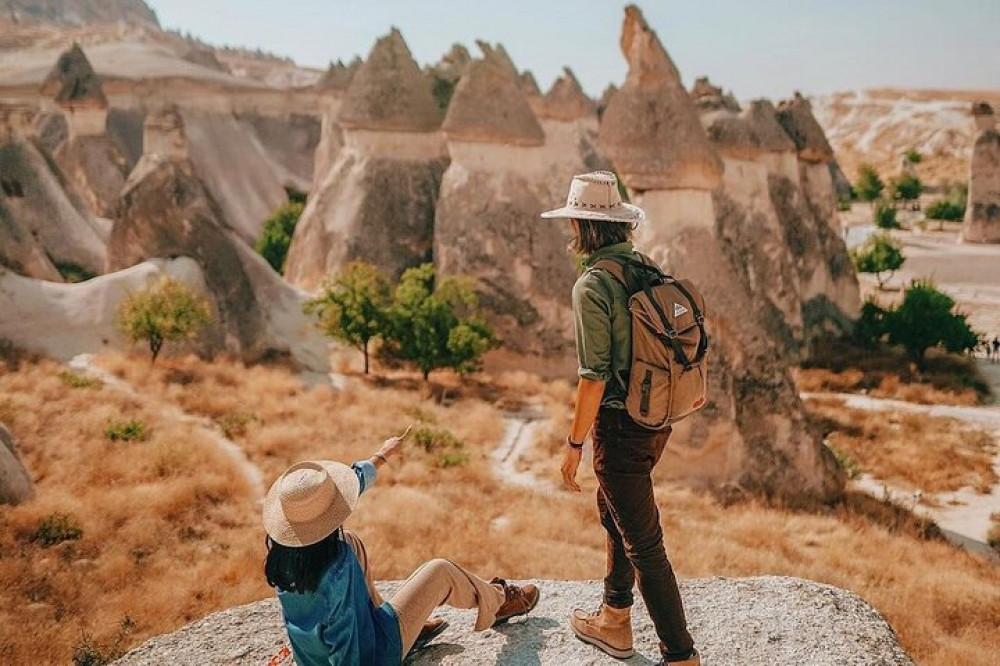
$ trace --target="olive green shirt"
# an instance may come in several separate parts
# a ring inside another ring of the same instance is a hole
[[[634,256],[633,243],[625,242],[601,248],[584,260],[585,270],[574,285],[572,298],[579,370],[579,376],[586,379],[607,382],[601,406],[621,409],[625,408],[625,399],[631,362],[631,318],[628,309],[628,292],[609,272],[593,268],[596,262],[606,259],[624,259]]]

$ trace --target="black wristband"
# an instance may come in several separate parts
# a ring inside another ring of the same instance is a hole
[[[573,442],[569,434],[566,439],[567,445],[571,448],[575,450],[583,450],[584,442],[577,443]]]

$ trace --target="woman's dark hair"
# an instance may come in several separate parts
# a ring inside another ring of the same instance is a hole
[[[335,532],[316,544],[302,547],[291,547],[278,544],[267,536],[266,543],[268,550],[265,563],[265,575],[269,586],[284,592],[306,593],[316,591],[323,576],[329,567],[337,558],[343,545],[342,531],[338,528]]]
[[[631,240],[632,234],[636,227],[636,223],[629,223],[580,219],[576,219],[579,230],[569,247],[572,252],[582,255],[589,255],[604,247]]]

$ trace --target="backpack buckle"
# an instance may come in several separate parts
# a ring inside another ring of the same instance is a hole
[[[664,335],[667,339],[672,340],[676,339],[679,337],[679,333],[675,330],[669,330],[671,331],[667,331]]]
[[[695,316],[695,320],[698,325],[703,325],[705,321],[705,317],[701,314],[699,314]]]

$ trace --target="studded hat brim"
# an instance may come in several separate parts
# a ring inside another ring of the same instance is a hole
[[[645,217],[644,211],[639,207],[626,203],[622,203],[617,206],[606,209],[579,208],[571,206],[565,206],[561,208],[541,213],[541,218],[550,219],[582,219],[628,223],[642,221]]]
[[[340,498],[315,519],[307,522],[292,522],[284,512],[279,497],[278,486],[280,479],[273,484],[263,503],[263,521],[266,533],[277,543],[285,546],[300,547],[312,545],[326,538],[345,522],[357,505],[360,493],[360,482],[354,469],[342,463],[333,461],[315,461],[327,470],[339,490]]]

